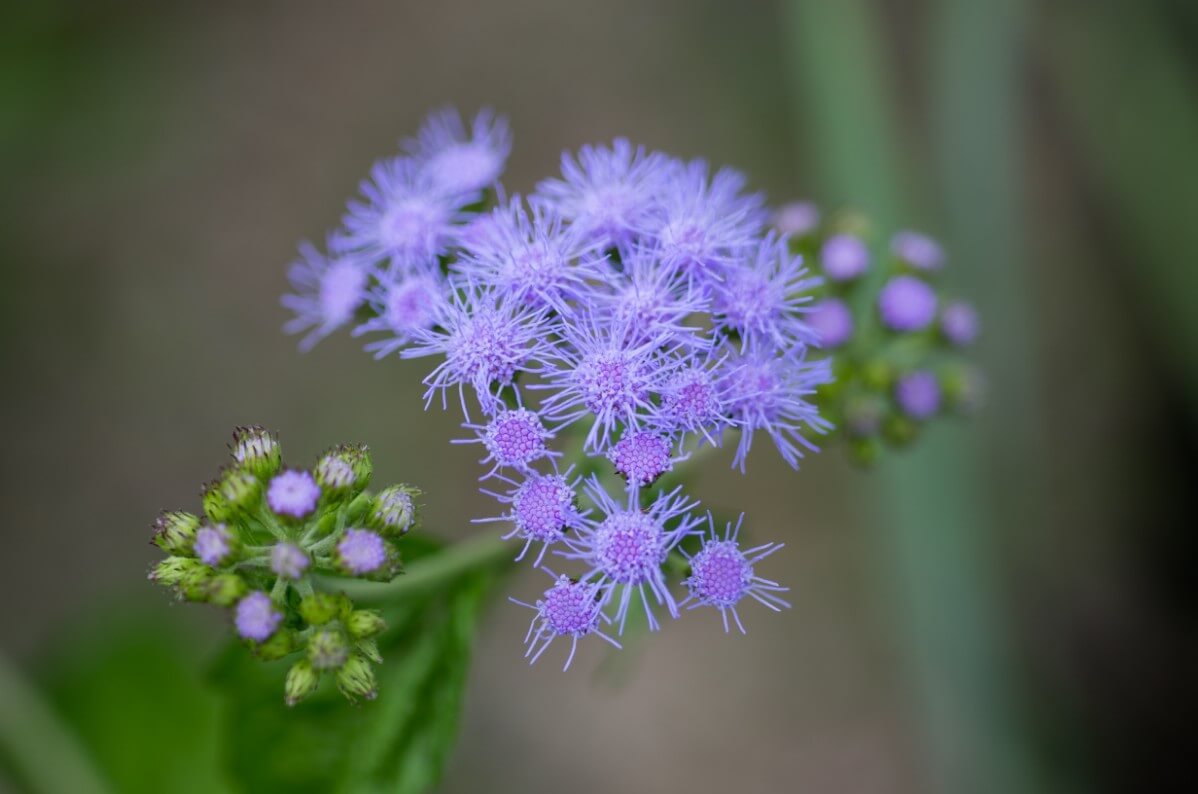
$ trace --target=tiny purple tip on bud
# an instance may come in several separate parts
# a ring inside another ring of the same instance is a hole
[[[271,569],[276,575],[293,580],[299,579],[310,564],[310,560],[307,554],[297,545],[287,542],[281,542],[272,547],[270,564]]]
[[[233,539],[226,526],[221,523],[214,526],[200,528],[196,533],[194,544],[194,551],[201,561],[210,566],[217,567],[221,565],[231,557],[233,552]]]
[[[895,400],[901,410],[910,418],[922,421],[931,418],[939,411],[941,400],[941,388],[935,375],[929,370],[917,370],[901,377],[895,385]]]
[[[966,347],[975,341],[979,333],[980,323],[977,311],[968,303],[961,301],[954,301],[945,306],[941,314],[940,327],[942,334],[949,343],[958,347]]]

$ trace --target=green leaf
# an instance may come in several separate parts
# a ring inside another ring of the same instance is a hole
[[[145,613],[129,615],[129,610],[112,608],[107,617],[91,620],[86,629],[73,631],[71,638],[41,667],[47,695],[90,752],[93,762],[117,792],[194,792],[207,794],[229,790],[217,773],[217,713],[211,695],[202,688],[200,645],[161,614]]]
[[[319,690],[309,699],[291,709],[283,705],[282,680],[291,659],[267,665],[250,658],[243,648],[233,646],[213,668],[213,678],[226,697],[223,725],[224,766],[240,791],[286,790],[290,792],[424,792],[436,783],[453,746],[479,611],[497,576],[489,567],[466,571],[436,587],[411,594],[398,605],[382,606],[389,628],[377,641],[385,662],[378,668],[379,697],[374,701],[355,706],[343,700],[327,674]]]

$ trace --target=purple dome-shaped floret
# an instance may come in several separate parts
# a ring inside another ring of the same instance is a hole
[[[525,638],[526,649],[525,657],[530,659],[530,664],[535,663],[557,637],[570,637],[571,649],[563,669],[568,669],[574,657],[579,639],[592,634],[600,637],[617,648],[621,644],[600,630],[600,624],[611,621],[602,611],[609,590],[598,583],[572,580],[564,575],[555,577],[555,582],[534,605],[511,598],[514,603],[536,611]]]
[[[283,619],[283,614],[275,608],[270,598],[266,593],[256,591],[248,594],[237,603],[235,610],[235,624],[237,633],[245,639],[257,642],[263,642],[271,637],[278,628]]]
[[[825,348],[834,348],[842,346],[853,337],[854,323],[851,311],[843,301],[835,298],[826,298],[815,305],[808,316],[808,323],[815,331],[819,338],[819,346]]]
[[[202,527],[197,531],[194,542],[194,550],[198,558],[207,565],[217,567],[221,565],[231,556],[232,548],[232,537],[227,527],[221,523],[213,526]]]
[[[632,487],[649,486],[673,467],[673,460],[669,441],[660,435],[645,431],[632,431],[611,447],[608,453],[608,457],[615,469]]]
[[[820,259],[823,272],[830,280],[840,282],[858,278],[868,270],[870,258],[868,249],[863,241],[851,235],[839,234],[828,238],[821,248]]]
[[[683,583],[689,591],[688,598],[681,603],[689,609],[707,606],[718,609],[723,620],[725,631],[729,631],[729,613],[742,635],[745,631],[736,607],[747,595],[775,612],[790,605],[776,594],[789,589],[754,574],[754,564],[782,548],[782,544],[769,543],[746,550],[740,549],[737,538],[744,517],[742,513],[735,526],[728,524],[722,538],[716,532],[713,518],[709,515],[709,533],[699,552],[689,558],[691,574]]]
[[[503,467],[527,470],[529,464],[541,458],[560,455],[548,448],[547,442],[554,435],[545,428],[539,415],[531,410],[520,408],[511,410],[504,410],[497,414],[485,425],[465,425],[475,431],[489,454],[482,462],[494,464],[484,478],[491,476]],[[472,443],[472,439],[456,443]]]
[[[374,532],[361,529],[348,529],[336,548],[338,561],[342,568],[354,575],[363,575],[378,571],[387,561],[387,549],[383,538]]]
[[[978,314],[971,304],[961,301],[954,301],[946,305],[942,311],[940,321],[940,328],[943,335],[953,346],[964,347],[973,343],[978,336],[980,325]]]
[[[941,402],[941,387],[934,373],[927,370],[917,370],[901,377],[895,385],[895,400],[899,407],[907,416],[920,421],[928,419],[935,415],[939,410]]]
[[[937,307],[937,297],[932,287],[920,279],[913,276],[904,275],[894,277],[886,284],[878,295],[877,304],[882,321],[890,329],[897,332],[914,332],[924,330],[934,321]]]
[[[296,519],[303,519],[314,511],[319,500],[321,491],[312,475],[308,471],[294,470],[287,470],[275,476],[271,481],[267,491],[267,502],[270,508],[275,514]]]
[[[289,542],[281,542],[274,545],[271,551],[270,566],[272,571],[277,575],[292,580],[299,579],[310,565],[310,560],[307,554],[298,546]]]
[[[534,564],[538,567],[547,549],[552,545],[564,539],[566,532],[577,525],[581,518],[576,504],[575,483],[570,483],[568,470],[565,475],[555,474],[551,475],[532,473],[509,494],[500,494],[489,491],[483,491],[511,507],[506,514],[492,518],[476,519],[476,522],[509,522],[514,525],[512,530],[503,536],[505,540],[514,537],[524,538],[525,544],[516,559],[521,561],[535,541],[543,546]]]
[[[944,252],[940,245],[932,238],[920,233],[907,230],[895,234],[891,241],[891,250],[894,255],[907,264],[916,269],[927,271],[940,269],[943,265],[944,259]]]

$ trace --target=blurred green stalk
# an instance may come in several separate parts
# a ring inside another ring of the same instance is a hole
[[[1036,791],[1010,666],[1009,632],[993,564],[994,521],[979,464],[983,451],[970,442],[976,432],[940,427],[921,439],[915,450],[886,459],[876,479],[882,512],[874,521],[883,531],[898,599],[895,614],[920,703],[931,790],[947,794]],[[960,269],[974,291],[994,289],[981,306],[989,328],[1007,329],[1016,319],[1019,227],[1016,211],[1014,40],[1020,14],[1015,3],[959,2],[930,7],[937,80],[932,87],[946,204],[951,205],[948,246],[972,267]],[[787,43],[801,96],[794,113],[806,130],[823,197],[835,206],[848,204],[868,212],[882,243],[896,229],[920,223],[922,203],[910,194],[915,156],[902,151],[903,132],[895,114],[875,5],[864,0],[792,1],[788,7]],[[1026,394],[1026,372],[995,371],[996,389]],[[1006,356],[1019,361],[1021,339],[1003,340]]]
[[[32,792],[48,794],[100,794],[108,790],[84,751],[70,731],[23,676],[4,656],[0,655],[0,766],[11,772],[15,782]]]

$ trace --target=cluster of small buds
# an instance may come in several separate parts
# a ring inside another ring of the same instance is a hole
[[[400,572],[400,557],[395,542],[417,523],[416,488],[394,485],[375,494],[367,490],[373,467],[364,445],[342,445],[325,452],[311,471],[285,467],[276,434],[257,426],[236,428],[231,448],[233,463],[202,491],[203,516],[181,511],[164,511],[154,523],[153,543],[169,555],[150,570],[149,578],[187,600],[208,603],[230,610],[235,632],[262,660],[275,660],[299,653],[303,657],[292,666],[285,683],[285,701],[292,706],[315,690],[323,673],[330,672],[341,692],[352,701],[374,698],[376,692],[373,665],[381,662],[374,639],[386,626],[375,611],[356,609],[347,595],[319,590],[329,577],[357,577],[386,582]]]
[[[377,356],[438,357],[426,380],[426,404],[460,404],[468,443],[482,444],[486,475],[505,485],[485,492],[502,504],[502,515],[488,519],[511,527],[506,536],[522,542],[521,558],[535,545],[538,567],[548,551],[581,567],[575,580],[553,573],[554,583],[537,603],[527,651],[534,660],[554,636],[582,637],[613,621],[621,633],[633,604],[644,610],[650,629],[659,627],[656,610],[679,616],[669,577],[690,566],[691,604],[717,608],[743,629],[734,602],[750,596],[772,607],[781,604],[752,569],[762,550],[738,552],[736,534],[704,539],[697,502],[662,484],[681,461],[737,438],[731,464],[743,473],[754,439],[766,435],[792,468],[833,426],[817,398],[833,384],[835,335],[850,341],[854,314],[843,301],[873,265],[865,242],[850,234],[823,235],[816,207],[792,204],[771,216],[761,194],[748,192],[742,174],[645,150],[623,139],[562,155],[560,175],[542,181],[529,197],[511,196],[498,184],[511,144],[507,123],[486,111],[467,126],[454,111],[435,114],[400,154],[376,164],[322,257],[307,245],[290,273],[295,292],[283,300],[296,314],[288,329],[307,332],[302,348],[341,326],[375,337],[366,347]],[[936,320],[937,300],[920,276],[940,266],[939,248],[909,234],[896,239],[895,259],[904,263],[876,309],[900,333],[920,332]],[[695,569],[733,559],[744,578],[737,589],[721,578],[722,596],[704,593],[711,577]],[[958,311],[946,323],[960,339],[969,319]],[[688,538],[699,546],[689,557],[682,551]],[[821,273],[808,270],[808,257],[822,263]]]
[[[791,237],[792,250],[815,263],[825,280],[817,291],[818,300],[808,318],[833,362],[834,380],[819,387],[816,400],[823,415],[835,424],[852,459],[865,465],[875,461],[886,444],[897,447],[911,443],[925,423],[945,414],[971,414],[979,405],[982,387],[980,372],[965,359],[965,350],[975,342],[980,330],[979,316],[971,304],[945,296],[937,283],[946,262],[944,250],[934,239],[912,230],[895,233],[885,251],[874,252],[858,221],[850,219],[821,223],[811,204],[798,203],[783,208],[774,219],[781,229],[800,216],[811,218],[801,233]]]

